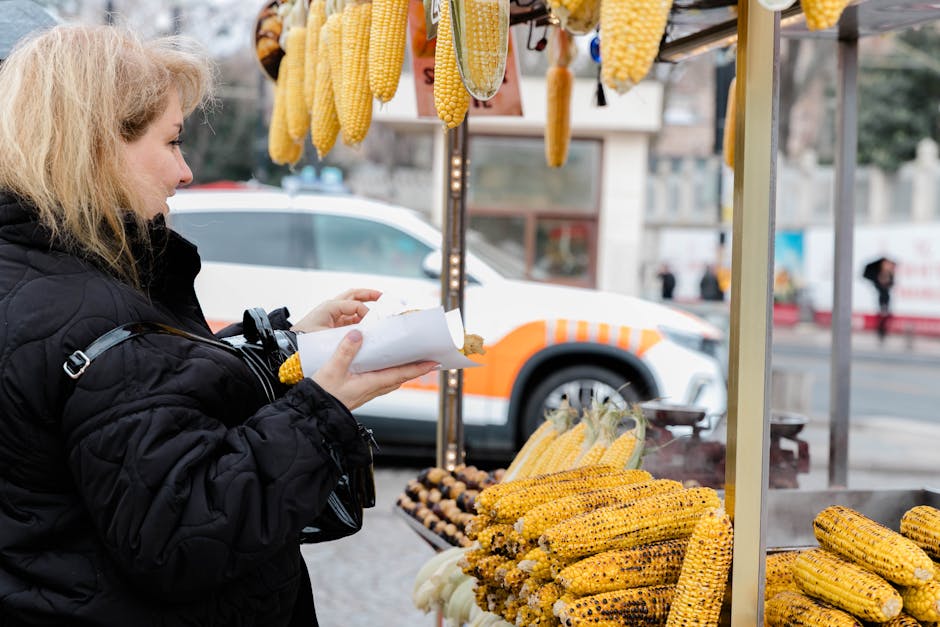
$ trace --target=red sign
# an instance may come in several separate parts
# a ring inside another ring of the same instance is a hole
[[[417,113],[419,117],[437,117],[433,99],[434,60],[436,39],[428,40],[425,19],[425,8],[422,0],[411,0],[409,8],[409,27],[416,95]],[[470,115],[477,115],[523,116],[522,109],[518,67],[516,62],[512,32],[510,30],[506,66],[502,85],[494,97],[487,101],[471,100]]]

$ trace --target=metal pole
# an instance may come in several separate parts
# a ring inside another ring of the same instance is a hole
[[[763,624],[764,557],[766,550],[766,535],[769,440],[768,396],[770,365],[774,213],[775,201],[780,15],[762,8],[757,0],[738,2],[738,29],[735,138],[735,162],[732,249],[731,319],[725,504],[734,521],[735,536],[732,569],[731,626],[750,627]]]
[[[829,486],[833,488],[847,488],[847,478],[851,369],[851,322],[853,271],[853,240],[855,205],[854,190],[857,149],[857,87],[858,57],[857,22],[857,7],[846,8],[840,23],[840,34],[838,44],[838,96],[836,126],[837,142],[835,160],[833,313],[831,323],[832,344],[830,386]]]
[[[465,241],[466,227],[465,200],[466,196],[468,124],[466,118],[461,125],[446,132],[445,197],[443,236],[441,284],[442,304],[446,312],[458,307],[463,313],[465,274]],[[437,466],[451,470],[464,461],[462,403],[463,370],[447,370],[440,373],[440,407],[437,436]]]

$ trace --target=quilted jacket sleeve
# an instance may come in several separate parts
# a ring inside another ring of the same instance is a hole
[[[237,414],[259,404],[237,358],[211,347],[189,346],[181,350],[179,338],[151,337],[126,343],[103,354],[80,379],[64,407],[63,425],[69,462],[101,540],[132,583],[151,594],[177,600],[239,578],[296,540],[300,529],[320,511],[340,474],[324,449],[324,438],[339,444],[348,464],[361,464],[369,461],[369,450],[356,433],[357,424],[348,409],[310,380],[303,380],[280,399],[241,420]],[[167,356],[184,349],[184,356]]]

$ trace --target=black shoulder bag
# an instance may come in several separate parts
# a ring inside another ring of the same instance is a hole
[[[265,311],[260,308],[245,310],[243,318],[243,334],[218,340],[201,336],[160,323],[150,322],[135,322],[116,327],[93,341],[87,348],[73,352],[62,365],[66,374],[73,379],[79,378],[96,358],[105,351],[129,339],[151,333],[173,335],[216,347],[239,356],[253,372],[270,403],[288,390],[279,380],[278,371],[281,363],[297,350],[296,336],[293,332],[273,328]],[[300,532],[300,543],[315,543],[333,540],[354,534],[361,529],[363,522],[363,509],[373,507],[376,503],[373,465],[350,469],[344,467],[342,456],[332,443],[324,442],[331,458],[342,473],[339,482],[330,495],[326,506],[317,517]],[[370,430],[359,423],[357,431],[372,451],[377,445]]]

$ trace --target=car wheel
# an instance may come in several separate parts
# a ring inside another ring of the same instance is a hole
[[[579,365],[562,368],[545,378],[535,386],[526,402],[523,417],[524,432],[522,442],[539,426],[544,418],[545,411],[558,408],[563,398],[567,398],[570,405],[580,413],[583,407],[590,407],[593,398],[601,402],[607,400],[624,408],[635,402],[642,400],[635,387],[631,386],[622,374],[603,367]]]

